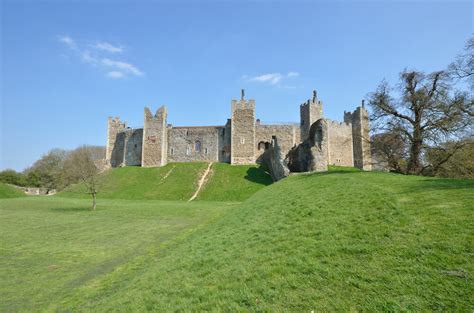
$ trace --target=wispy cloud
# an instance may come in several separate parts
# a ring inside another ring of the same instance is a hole
[[[105,72],[105,76],[113,79],[124,78],[129,75],[142,76],[145,74],[136,66],[123,60],[115,60],[104,56],[104,53],[119,53],[123,51],[123,48],[115,46],[106,42],[98,42],[94,45],[80,44],[75,40],[69,36],[59,36],[57,40],[63,44],[71,50],[72,54],[79,58],[84,63],[89,64],[101,69]]]
[[[112,60],[107,58],[103,58],[101,61],[102,64],[106,66],[119,69],[125,72],[126,72],[139,76],[143,75],[143,72],[141,71],[135,66],[129,63],[118,61]]]
[[[93,47],[96,49],[112,53],[119,53],[123,52],[123,47],[119,46],[115,46],[107,42],[97,42]]]
[[[111,71],[107,73],[107,77],[115,79],[119,79],[125,77],[124,73],[123,73],[119,71]]]
[[[63,43],[71,49],[77,49],[76,43],[75,42],[71,37],[67,36],[60,36],[59,35],[58,40]]]
[[[269,83],[273,85],[274,85],[280,82],[283,76],[279,73],[267,73],[269,74],[258,75],[260,76],[251,77],[247,80],[250,80],[248,81]]]
[[[246,75],[243,76],[243,79],[250,82],[266,83],[272,85],[277,85],[282,87],[286,87],[285,86],[281,86],[281,83],[287,79],[296,77],[300,75],[298,72],[291,71],[286,74],[278,73],[268,73],[256,76],[250,77]]]

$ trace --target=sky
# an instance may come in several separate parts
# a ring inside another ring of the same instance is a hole
[[[83,144],[106,145],[107,117],[118,116],[132,127],[141,127],[143,123],[143,108],[148,105],[154,112],[161,104],[168,107],[168,122],[176,126],[209,125],[223,125],[230,116],[230,101],[240,98],[240,89],[246,89],[246,98],[256,99],[256,115],[264,122],[299,122],[299,104],[310,98],[315,88],[324,104],[324,113],[327,118],[342,121],[343,111],[351,111],[384,79],[393,85],[397,82],[399,73],[406,68],[429,72],[444,69],[462,50],[467,39],[473,35],[473,2],[439,1],[325,1],[173,1],[18,1],[0,0],[1,21],[0,74],[0,170],[9,168],[22,171],[52,148],[72,149]]]

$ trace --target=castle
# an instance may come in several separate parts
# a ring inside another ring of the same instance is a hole
[[[344,122],[337,122],[325,119],[323,115],[323,102],[317,99],[317,93],[313,90],[313,98],[300,105],[300,125],[263,125],[255,116],[255,100],[246,100],[242,89],[241,99],[231,101],[231,118],[222,126],[190,126],[174,127],[167,123],[167,107],[161,106],[154,115],[146,107],[144,111],[144,128],[132,129],[118,118],[109,117],[106,152],[106,162],[110,167],[129,166],[158,167],[171,162],[190,162],[194,161],[215,162],[223,162],[233,164],[252,164],[265,162],[264,154],[278,143],[279,160],[292,171],[319,171],[327,169],[327,165],[352,166],[369,171],[371,167],[370,153],[368,113],[363,104],[353,112],[344,112]]]

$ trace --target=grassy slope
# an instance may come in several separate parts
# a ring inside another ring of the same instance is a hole
[[[123,167],[111,170],[102,175],[102,184],[98,197],[104,199],[113,199],[180,200],[188,200],[196,190],[198,180],[206,168],[208,163],[172,163],[160,168]],[[211,176],[199,195],[198,200],[225,201],[243,201],[262,188],[272,183],[270,176],[264,170],[251,166],[232,166],[228,164],[216,163],[213,167]],[[58,195],[62,197],[74,197],[84,198],[88,197],[81,185],[77,185]]]
[[[179,164],[171,163],[163,167],[157,168],[127,167],[114,169],[106,172],[102,177],[102,181],[99,191],[98,198],[109,199],[134,199],[138,200],[142,199],[151,200],[155,199],[166,200],[188,200],[195,191],[199,175],[204,171],[207,165],[206,163],[183,163]],[[76,185],[66,191],[61,193],[60,196],[71,197],[90,197],[83,193],[83,189],[81,185]]]
[[[91,291],[101,287],[95,284],[96,279],[108,274],[124,264],[137,262],[138,259],[148,255],[155,255],[164,246],[169,245],[178,238],[184,236],[221,215],[232,206],[224,203],[191,203],[166,201],[99,200],[97,212],[89,211],[90,201],[82,199],[70,199],[55,197],[29,197],[20,199],[8,199],[0,200],[0,236],[1,240],[0,259],[0,312],[26,311],[24,312],[42,311],[52,303],[58,304],[60,299],[72,297],[77,288],[86,286]]]
[[[113,273],[77,288],[75,296],[49,308],[60,308],[139,311],[149,310],[164,311],[181,311],[214,309],[279,311],[363,310],[368,311],[396,310],[427,311],[435,310],[469,311],[473,309],[472,297],[474,268],[472,263],[474,181],[446,180],[379,173],[341,172],[294,176],[265,188],[220,219],[177,243],[138,261],[126,264]]]
[[[13,198],[22,197],[26,197],[25,193],[13,187],[7,185],[3,183],[0,183],[0,199]]]
[[[201,191],[197,199],[199,200],[220,201],[242,201],[248,198],[256,192],[266,186],[270,185],[272,181],[271,177],[263,169],[252,166],[238,166],[222,163],[215,163],[212,167],[211,175]]]

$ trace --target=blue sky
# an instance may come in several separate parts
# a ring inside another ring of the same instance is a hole
[[[269,122],[299,121],[299,103],[311,97],[311,91],[317,88],[319,97],[325,104],[325,116],[341,121],[343,111],[354,109],[363,97],[375,89],[382,78],[395,83],[399,72],[405,68],[429,71],[444,69],[462,49],[466,40],[473,32],[473,6],[471,2],[392,1],[388,2],[317,2],[279,1],[226,2],[88,1],[1,1],[1,107],[0,168],[24,169],[49,150],[56,147],[70,149],[82,144],[106,145],[107,116],[119,116],[135,127],[143,125],[143,106],[149,106],[155,111],[159,105],[167,104],[169,112],[168,122],[174,125],[222,125],[230,115],[230,100],[240,97],[240,89],[245,87],[247,97],[256,99],[257,117]]]

